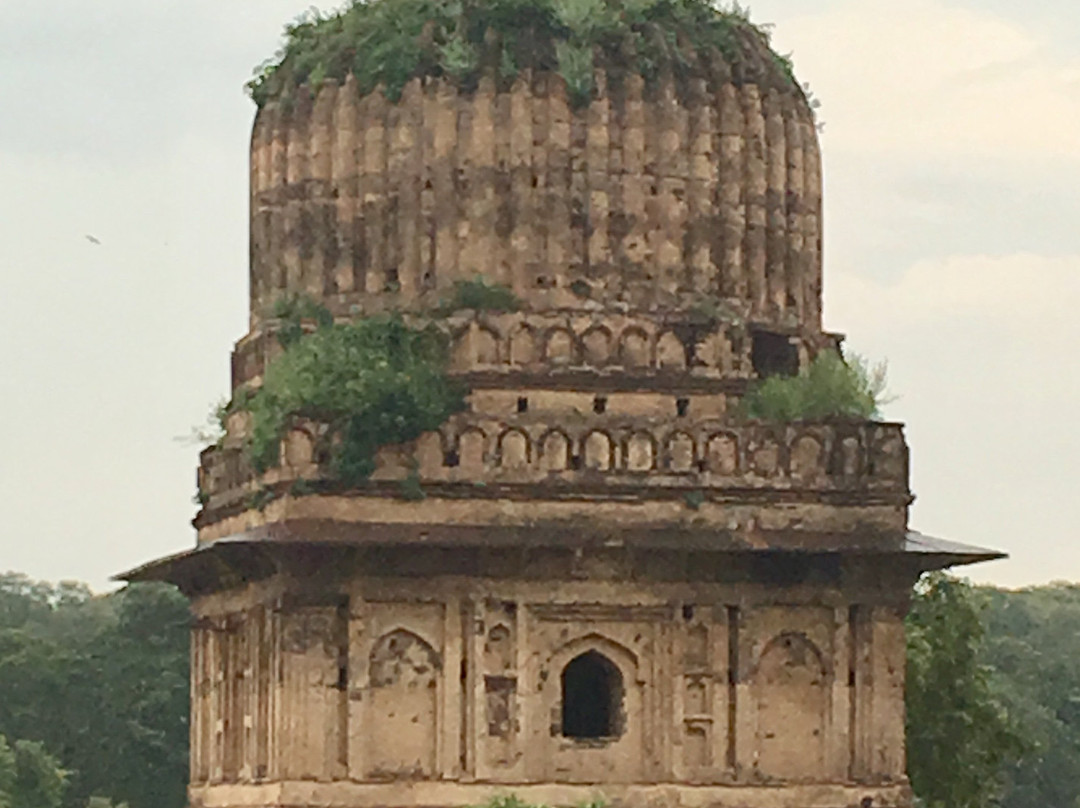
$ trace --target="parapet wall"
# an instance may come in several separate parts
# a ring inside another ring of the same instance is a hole
[[[351,487],[336,482],[330,469],[325,428],[316,423],[299,424],[282,442],[281,464],[260,475],[253,472],[239,444],[204,451],[198,479],[206,503],[196,522],[204,543],[288,519],[330,519],[344,524],[411,523],[421,532],[443,525],[501,528],[509,537],[515,528],[551,529],[558,522],[580,534],[632,529],[709,530],[756,536],[775,534],[777,541],[797,545],[830,536],[835,548],[902,536],[909,502],[907,449],[900,425],[875,423],[774,425],[734,425],[718,418],[682,419],[641,416],[549,416],[540,413],[496,417],[474,414],[454,416],[439,432],[428,433],[412,445],[383,449],[371,482]],[[398,484],[413,474],[428,493],[427,501],[409,501]]]

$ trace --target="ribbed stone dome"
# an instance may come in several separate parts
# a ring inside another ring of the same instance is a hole
[[[805,97],[760,37],[743,37],[738,60],[711,53],[685,75],[652,78],[597,66],[591,99],[575,104],[558,72],[524,70],[509,84],[485,73],[474,87],[462,88],[445,76],[419,76],[406,83],[396,102],[377,89],[364,95],[351,74],[343,81],[325,80],[314,93],[306,84],[264,100],[255,121],[251,153],[251,311],[253,327],[270,314],[275,299],[296,294],[308,294],[338,313],[435,304],[457,280],[480,277],[511,287],[529,310],[605,310],[670,313],[719,306],[737,317],[766,326],[821,333],[821,169],[814,117]]]

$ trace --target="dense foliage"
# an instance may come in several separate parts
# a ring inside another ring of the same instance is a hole
[[[446,374],[447,348],[444,336],[434,327],[419,329],[408,326],[399,315],[384,315],[341,324],[323,319],[316,331],[286,342],[285,352],[267,366],[262,385],[253,393],[237,396],[232,407],[251,413],[248,447],[255,468],[262,471],[278,462],[281,441],[295,419],[307,418],[329,426],[331,468],[338,479],[355,484],[372,474],[376,452],[380,447],[410,441],[435,428],[464,406],[463,392]]]
[[[134,808],[181,808],[186,804],[188,685],[188,612],[186,600],[170,586],[135,585],[113,595],[94,597],[84,585],[35,583],[18,574],[0,575],[0,733],[6,737],[15,755],[22,796],[5,806],[3,792],[5,754],[0,750],[0,808],[84,808],[92,795],[117,803],[125,800]],[[68,786],[60,799],[65,778]]]
[[[1002,793],[1007,762],[1019,759],[1025,748],[1013,720],[995,695],[991,681],[992,672],[980,659],[984,644],[984,633],[977,598],[969,584],[935,573],[919,583],[907,621],[908,660],[907,669],[907,727],[909,772],[914,790],[927,808],[986,808]]]
[[[771,376],[757,383],[743,400],[744,414],[750,418],[783,423],[801,420],[840,418],[870,419],[879,417],[881,406],[885,403],[886,367],[883,363],[871,368],[860,356],[853,355],[844,358],[831,351],[823,351],[810,365],[795,376]]]
[[[1010,592],[984,587],[976,591],[984,607],[983,617],[987,638],[980,658],[993,672],[992,681],[996,694],[1020,723],[1021,733],[1030,747],[1022,758],[1008,761],[1005,767],[1005,788],[1000,801],[1002,808],[1027,808],[1031,806],[1080,806],[1080,586],[1062,584]]]
[[[62,799],[67,783],[67,773],[60,766],[57,760],[48,753],[42,744],[23,740],[16,741],[12,747],[5,737],[0,734],[0,808],[61,808]]]
[[[681,77],[699,72],[699,61],[716,52],[732,63],[746,64],[748,69],[773,72],[791,82],[791,61],[768,50],[768,33],[752,24],[738,4],[725,10],[705,0],[437,0],[354,0],[342,10],[325,16],[314,10],[286,28],[284,45],[275,58],[260,67],[247,88],[259,106],[276,97],[287,97],[293,88],[306,83],[317,88],[325,79],[343,80],[352,73],[363,95],[382,85],[387,96],[396,100],[407,81],[418,76],[446,76],[465,89],[473,87],[482,71],[490,68],[502,81],[511,81],[524,69],[558,72],[565,78],[571,97],[579,104],[591,97],[596,66],[615,72],[633,70],[650,79],[666,71]],[[767,64],[762,64],[761,52],[771,53]]]

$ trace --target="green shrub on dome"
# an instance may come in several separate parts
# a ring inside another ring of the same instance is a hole
[[[490,70],[502,81],[511,81],[523,69],[558,72],[566,79],[572,102],[587,103],[593,92],[593,68],[602,67],[615,72],[632,70],[651,80],[667,70],[677,77],[700,73],[699,63],[714,52],[756,73],[768,72],[795,85],[789,59],[768,50],[768,34],[753,24],[738,3],[727,9],[705,0],[375,0],[354,2],[339,11],[324,15],[314,10],[286,27],[284,44],[275,57],[262,65],[246,87],[260,107],[272,98],[289,96],[292,88],[355,76],[362,95],[381,86],[388,97],[395,100],[409,80],[418,76],[447,76],[465,90],[473,88],[484,70]]]

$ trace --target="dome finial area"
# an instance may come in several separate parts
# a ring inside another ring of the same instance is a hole
[[[465,2],[458,0],[374,0],[352,3],[332,14],[310,11],[286,27],[285,42],[275,57],[262,65],[246,88],[260,107],[274,98],[288,98],[294,89],[305,84],[316,89],[327,80],[343,82],[352,74],[362,96],[380,87],[388,98],[395,101],[408,81],[417,77],[445,77],[464,90],[475,89],[482,75],[491,75],[508,86],[524,71],[558,73],[565,79],[571,99],[583,105],[594,95],[595,71],[639,74],[649,81],[670,74],[676,79],[709,78],[728,72],[734,82],[798,89],[790,59],[771,49],[767,28],[751,23],[748,12],[737,4],[719,7],[706,0],[489,0]]]

